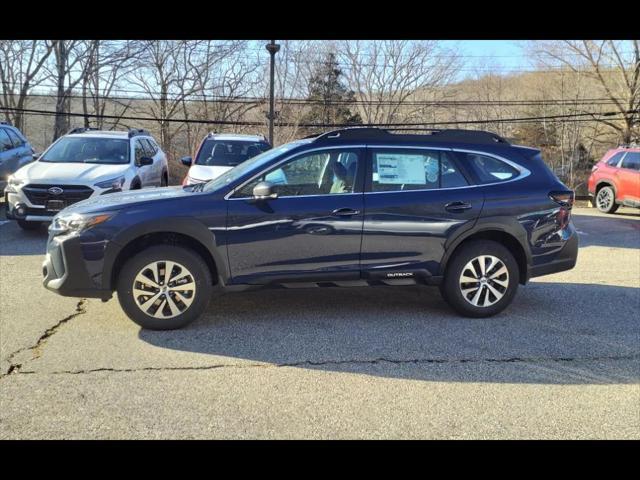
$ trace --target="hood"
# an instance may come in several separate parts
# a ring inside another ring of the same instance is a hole
[[[165,200],[173,200],[190,196],[194,196],[193,192],[187,191],[180,187],[164,187],[160,188],[152,188],[99,195],[76,203],[64,209],[64,212],[91,213],[98,211],[109,211],[118,210],[149,202]]]
[[[208,181],[216,178],[221,175],[227,171],[232,169],[234,167],[228,166],[216,166],[196,165],[192,165],[189,170],[188,175],[191,179],[195,180]]]
[[[111,165],[107,164],[83,163],[57,163],[36,161],[22,167],[14,175],[15,177],[30,183],[65,184],[69,185],[78,184],[82,184],[91,185],[98,182],[111,179],[124,174],[130,165],[126,164]]]

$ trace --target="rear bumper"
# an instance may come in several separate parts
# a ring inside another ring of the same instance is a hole
[[[571,227],[571,233],[564,246],[552,260],[538,265],[531,266],[529,270],[529,278],[532,278],[564,271],[569,270],[575,267],[577,261],[579,242],[578,235],[572,225]]]

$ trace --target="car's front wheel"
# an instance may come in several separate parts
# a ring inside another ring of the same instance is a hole
[[[117,286],[118,300],[125,313],[135,322],[144,328],[156,330],[168,330],[182,327],[199,318],[204,312],[209,302],[213,290],[210,272],[204,260],[192,250],[177,246],[157,245],[140,252],[125,263],[120,273]]]
[[[443,283],[440,289],[444,298],[450,306],[463,315],[471,317],[486,317],[494,315],[505,309],[512,301],[517,290],[519,279],[519,270],[518,265],[512,253],[504,246],[498,242],[487,240],[476,240],[462,245],[448,264]]]
[[[595,199],[595,203],[598,210],[604,213],[614,213],[618,209],[618,205],[615,200],[615,193],[612,187],[606,186],[600,189],[597,194]]]

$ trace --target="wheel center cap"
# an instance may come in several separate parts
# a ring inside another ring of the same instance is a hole
[[[482,284],[486,284],[487,282],[487,281],[486,277],[481,277],[480,282]]]
[[[168,291],[168,287],[167,286],[163,286],[162,288],[162,292],[165,293]]]

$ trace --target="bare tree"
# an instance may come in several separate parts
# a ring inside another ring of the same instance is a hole
[[[185,102],[188,98],[203,98],[203,75],[217,68],[239,50],[245,42],[237,41],[166,41],[145,41],[143,50],[140,56],[140,64],[132,76],[131,82],[138,87],[151,98],[148,108],[149,113],[160,123],[160,139],[163,149],[172,155],[172,140],[174,135],[184,127],[182,125],[172,130],[170,121],[180,110],[184,112]]]
[[[580,41],[564,41],[530,42],[530,50],[537,58],[539,63],[546,66],[561,66],[592,79],[599,87],[601,92],[611,101],[617,114],[622,118],[620,120],[603,118],[593,115],[596,120],[615,131],[623,142],[628,143],[638,131],[640,120],[640,63],[640,40],[623,41],[605,40],[582,40]]]
[[[416,112],[421,109],[418,105],[407,103],[412,98],[416,99],[450,82],[458,71],[460,62],[455,52],[444,48],[439,41],[385,40],[377,41],[345,41],[337,43],[338,58],[344,64],[344,72],[359,101],[359,111],[364,123],[393,123],[414,117]]]
[[[129,41],[115,41],[91,40],[88,48],[87,55],[82,59],[84,75],[82,79],[82,104],[85,127],[90,127],[90,114],[96,115],[95,126],[103,130],[107,125],[112,128],[119,124],[119,118],[107,122],[103,117],[107,111],[107,105],[111,106],[110,114],[121,118],[131,106],[131,100],[122,101],[118,97],[112,98],[112,94],[119,84],[136,66],[136,57],[140,50],[137,42]]]
[[[52,44],[37,40],[0,40],[0,78],[2,95],[0,95],[0,107],[15,109],[16,110],[5,110],[5,118],[19,129],[24,130],[24,114],[20,110],[26,108],[28,97],[31,89],[39,85],[47,79],[43,67],[52,52]]]

